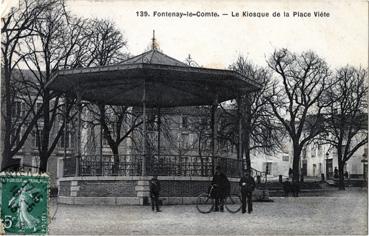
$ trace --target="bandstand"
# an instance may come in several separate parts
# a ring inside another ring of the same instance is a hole
[[[62,93],[67,97],[73,97],[77,99],[78,111],[77,155],[64,160],[64,168],[68,167],[69,172],[58,180],[59,195],[58,202],[70,204],[107,204],[111,205],[132,204],[147,204],[149,193],[148,180],[154,175],[158,175],[162,185],[161,196],[164,200],[164,204],[180,204],[193,203],[197,194],[206,190],[211,180],[215,165],[219,164],[230,178],[233,188],[237,188],[241,168],[240,161],[218,156],[215,150],[216,124],[215,112],[218,104],[233,99],[237,99],[243,95],[260,89],[260,84],[234,71],[196,67],[192,67],[166,55],[156,48],[154,40],[152,50],[128,59],[120,64],[90,68],[82,68],[58,71],[47,85],[49,89]],[[106,166],[112,167],[111,163],[100,156],[92,160],[81,153],[81,101],[87,101],[98,104],[109,105],[123,105],[141,108],[143,120],[142,153],[138,155],[125,155],[119,156],[118,171],[111,172],[103,171]],[[160,108],[165,108],[187,106],[212,106],[211,113],[211,126],[212,132],[211,155],[200,157],[177,157],[160,154],[160,137],[158,141],[158,153],[149,155],[146,150],[146,122],[147,108],[156,109],[160,121]],[[187,164],[178,170],[178,158],[186,158]],[[92,172],[85,169],[86,163],[97,171]],[[242,131],[241,122],[239,122],[239,138]],[[243,143],[239,143],[239,147],[240,151]]]

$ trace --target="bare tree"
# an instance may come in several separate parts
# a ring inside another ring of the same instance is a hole
[[[127,43],[122,34],[111,21],[102,19],[94,19],[89,21],[88,34],[90,38],[87,55],[90,56],[85,58],[83,66],[89,67],[94,66],[104,66],[118,63],[127,58],[127,54],[124,50]],[[131,112],[132,108],[128,106],[107,106],[104,104],[98,104],[97,108],[91,104],[88,109],[94,114],[95,120],[99,122],[102,129],[103,136],[107,141],[111,149],[114,156],[113,174],[117,172],[119,164],[119,146],[131,133],[134,129],[142,123],[138,121],[138,117]]]
[[[160,118],[160,126],[158,117],[154,111],[149,112],[151,115],[148,121],[149,130],[159,131],[155,138],[157,139],[148,138],[147,141],[149,141],[147,150],[149,152],[159,153],[164,156],[168,155],[178,157],[174,159],[170,158],[166,160],[170,162],[176,167],[177,174],[183,174],[188,169],[182,167],[188,163],[194,163],[199,161],[201,163],[200,168],[196,170],[200,174],[205,176],[205,165],[204,161],[209,154],[210,148],[207,141],[211,137],[208,126],[209,113],[207,107],[192,107],[191,109],[187,108],[180,108],[166,109],[166,112]],[[200,158],[194,158],[190,157],[196,152],[198,152]],[[158,148],[158,142],[162,143],[164,148],[159,151]],[[160,131],[160,140],[158,137]]]
[[[344,189],[344,167],[346,163],[354,154],[357,150],[368,142],[367,121],[367,102],[366,98],[368,90],[366,83],[368,76],[368,72],[364,69],[347,66],[337,70],[333,83],[334,85],[328,89],[325,99],[328,99],[330,105],[324,109],[325,121],[325,126],[324,131],[319,137],[320,141],[330,145],[337,150],[339,177],[339,189]]]
[[[119,165],[119,147],[123,141],[127,139],[131,135],[134,130],[142,124],[142,120],[139,119],[140,116],[132,112],[132,108],[127,106],[110,106],[99,105],[99,111],[95,114],[97,119],[102,127],[103,133],[104,138],[106,139],[109,146],[112,151],[114,158],[113,173],[117,173]]]
[[[127,42],[124,38],[121,32],[117,28],[114,23],[108,20],[102,19],[94,19],[89,21],[89,25],[87,28],[90,39],[88,49],[89,51],[86,55],[83,61],[85,67],[98,66],[102,66],[116,64],[126,59],[128,54],[124,52]]]
[[[266,69],[258,67],[249,61],[244,57],[240,56],[235,63],[230,66],[231,69],[240,73],[246,77],[254,80],[258,82],[262,85],[262,89],[256,92],[255,92],[241,96],[237,102],[231,106],[231,109],[223,109],[223,114],[227,117],[221,118],[228,121],[223,123],[223,127],[219,130],[223,131],[222,135],[232,141],[232,143],[238,147],[239,143],[238,139],[239,123],[239,119],[241,119],[242,125],[242,151],[239,155],[239,159],[243,159],[241,157],[245,156],[246,166],[247,170],[251,168],[250,151],[256,149],[262,150],[267,153],[270,153],[276,150],[280,147],[280,138],[283,131],[274,117],[274,115],[267,101],[267,97],[271,88],[270,79],[271,75]]]
[[[293,154],[293,182],[299,182],[300,157],[303,147],[320,133],[322,129],[322,110],[327,104],[321,99],[323,94],[331,85],[329,81],[331,73],[325,61],[312,52],[304,52],[299,55],[291,52],[286,49],[282,49],[274,52],[267,62],[269,66],[274,73],[276,79],[272,87],[270,96],[267,96],[267,100],[271,107],[274,114],[287,132],[292,142]]]
[[[208,109],[205,107],[192,107],[191,109],[185,108],[171,109],[169,113],[162,116],[161,120],[161,131],[165,140],[164,141],[169,148],[169,149],[174,152],[169,154],[175,154],[180,156],[185,155],[196,150],[201,158],[205,151],[209,151],[209,147],[206,145],[206,141],[210,136],[209,127],[208,129],[209,118]],[[191,140],[189,135],[191,134]]]
[[[26,70],[17,69],[12,72],[12,76],[10,90],[12,109],[11,113],[12,117],[10,125],[10,145],[11,149],[8,154],[11,158],[23,147],[27,139],[35,126],[42,111],[42,106],[40,106],[37,100],[37,96],[34,96],[35,92],[34,88],[29,85],[32,80],[33,76]],[[11,167],[17,168],[19,164],[15,163],[10,165],[4,165],[4,168]]]
[[[210,124],[210,110],[208,107],[204,106],[205,107],[199,107],[199,116],[191,122],[190,126],[190,130],[196,134],[196,138],[194,141],[196,142],[197,146],[197,151],[200,158],[205,154],[205,155],[209,155],[210,148],[209,144],[212,137],[211,133]]]
[[[4,79],[8,89],[4,89],[6,108],[4,114],[5,134],[3,168],[13,164],[10,157],[17,153],[23,145],[29,134],[36,128],[40,158],[40,172],[46,171],[47,161],[49,157],[54,150],[63,132],[65,123],[61,122],[65,112],[69,114],[73,106],[73,99],[66,100],[62,98],[61,94],[53,93],[45,86],[59,68],[74,68],[78,67],[103,65],[121,61],[125,57],[121,50],[126,43],[120,33],[110,21],[94,19],[89,21],[71,16],[65,9],[63,0],[48,1],[22,0],[19,8],[14,8],[3,21],[2,33],[4,36],[2,40],[2,52],[5,59],[3,63],[5,67]],[[32,79],[25,80],[25,75],[11,84],[10,80],[12,72],[20,61],[31,71]],[[15,99],[21,99],[27,104],[23,108],[28,111],[25,115],[18,116],[16,120],[11,118],[12,112],[11,101]],[[35,108],[41,99],[42,106]],[[18,119],[22,117],[22,123]]]
[[[12,114],[12,102],[15,98],[14,93],[17,89],[14,87],[24,76],[18,73],[17,76],[19,80],[13,83],[12,80],[14,71],[27,54],[20,54],[19,50],[22,46],[22,40],[29,37],[34,34],[34,24],[39,19],[40,15],[54,3],[54,1],[46,1],[41,0],[37,1],[31,0],[20,0],[18,7],[13,7],[7,15],[1,19],[2,23],[1,33],[2,39],[2,66],[4,73],[2,76],[2,115],[4,127],[4,138],[2,158],[2,169],[6,169],[13,166],[17,166],[19,164],[12,158],[23,145],[32,129],[27,127],[21,135],[20,131],[27,120],[28,124],[28,127],[32,127],[37,120],[37,116],[31,117],[31,109],[22,116],[22,121],[14,121]],[[28,105],[35,105],[32,101],[28,100]],[[19,116],[14,119],[18,119],[21,117]]]
[[[41,13],[35,22],[33,28],[35,34],[25,39],[22,53],[26,55],[23,61],[34,76],[33,87],[37,92],[33,95],[38,97],[42,102],[42,110],[35,128],[40,135],[37,136],[39,145],[38,149],[40,158],[39,172],[45,172],[47,167],[47,162],[50,156],[53,152],[59,140],[63,133],[65,123],[61,121],[65,115],[70,113],[74,103],[72,98],[68,103],[61,97],[62,95],[49,90],[46,86],[58,69],[63,68],[77,67],[81,60],[78,57],[82,48],[86,47],[89,38],[84,32],[84,28],[86,21],[81,19],[72,17],[66,12],[63,0],[57,0],[51,6]]]

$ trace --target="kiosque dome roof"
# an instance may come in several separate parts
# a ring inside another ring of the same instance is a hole
[[[232,99],[245,93],[255,91],[261,88],[259,83],[234,71],[197,67],[192,67],[159,51],[154,46],[153,49],[128,59],[117,65],[105,66],[89,68],[82,68],[58,71],[47,85],[50,89],[64,93],[68,96],[75,96],[79,93],[82,99],[94,102],[115,105],[141,106],[144,99],[147,107],[166,107],[185,106],[210,105],[217,101],[218,103]]]

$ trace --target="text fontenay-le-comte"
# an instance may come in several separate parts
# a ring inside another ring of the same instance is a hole
[[[192,11],[194,12],[186,11],[182,12],[176,11],[171,12],[167,11],[153,11],[153,16],[156,17],[173,17],[177,18],[188,17],[219,17],[220,15],[219,13],[212,11]],[[286,17],[304,18],[315,17],[330,17],[330,13],[328,12],[322,11],[306,12],[298,11],[295,11],[291,12],[283,12],[283,16]],[[268,12],[244,11],[240,12],[232,11],[230,15],[233,17],[254,17],[258,18],[269,17],[273,15],[273,17],[278,16],[282,16],[282,13],[275,14],[275,12],[273,13]]]

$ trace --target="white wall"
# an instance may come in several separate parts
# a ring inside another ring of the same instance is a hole
[[[324,173],[326,176],[326,154],[328,150],[329,150],[329,154],[328,158],[333,160],[333,171],[336,166],[338,169],[338,163],[337,154],[335,150],[331,149],[330,150],[328,145],[322,145],[322,150],[321,155],[318,155],[317,147],[309,144],[306,148],[307,152],[306,156],[307,164],[307,176],[313,176],[320,177],[319,164],[321,164],[322,168],[321,173]],[[356,152],[347,162],[346,168],[349,174],[358,175],[363,175],[363,165],[362,161],[365,147],[364,145],[363,147],[359,148]],[[316,166],[315,176],[314,174],[313,167],[314,163]],[[311,155],[315,152],[316,155]]]
[[[289,160],[283,160],[283,156],[288,156],[288,154],[280,153],[276,153],[273,155],[267,155],[263,153],[259,152],[252,152],[251,154],[250,152],[251,158],[251,167],[259,171],[265,171],[266,167],[266,163],[271,163],[272,169],[271,167],[270,174],[272,176],[280,176],[278,175],[288,176],[289,168],[290,168],[290,164]]]

